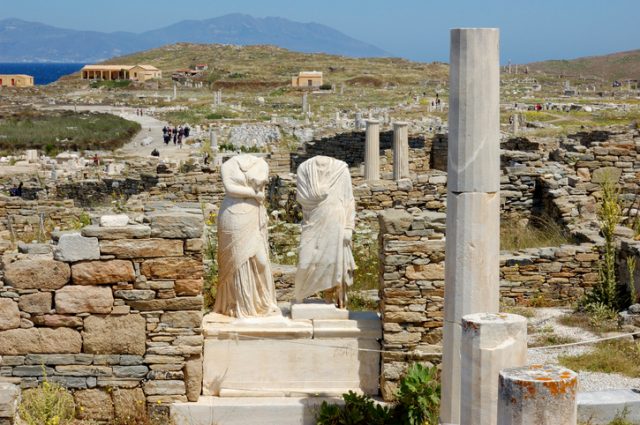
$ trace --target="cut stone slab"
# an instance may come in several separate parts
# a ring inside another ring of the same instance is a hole
[[[144,261],[141,267],[141,273],[149,279],[169,280],[182,279],[195,279],[203,277],[203,267],[202,262],[190,258],[176,257],[169,257],[165,258],[157,258]]]
[[[19,240],[18,245],[18,252],[26,254],[51,254],[53,248],[50,244],[40,243],[25,243]]]
[[[616,416],[626,410],[627,415],[625,419],[631,423],[640,423],[640,394],[634,390],[628,389],[615,390],[588,392],[578,393],[577,400],[578,421],[595,425],[607,425],[613,421]]]
[[[350,390],[374,395],[378,393],[380,355],[377,351],[380,345],[376,335],[370,334],[368,338],[364,335],[341,337],[313,338],[313,326],[309,320],[291,320],[280,317],[245,319],[239,320],[218,315],[206,315],[203,326],[205,335],[203,377],[203,394],[229,397],[280,396],[323,395],[338,396]],[[357,351],[363,349],[372,351]]]
[[[602,167],[593,171],[591,178],[591,183],[601,184],[609,181],[614,184],[618,183],[622,173],[622,169],[615,167]]]
[[[151,234],[151,228],[146,225],[131,225],[119,227],[102,227],[94,225],[84,227],[81,231],[82,235],[86,237],[96,237],[101,240],[135,239],[145,238],[149,238]]]
[[[292,320],[314,320],[318,319],[331,320],[347,320],[349,317],[349,311],[345,309],[338,309],[334,304],[314,303],[298,303],[296,304],[292,304],[291,309],[291,316]]]
[[[107,284],[122,282],[130,282],[135,280],[135,273],[132,262],[127,260],[112,260],[108,261],[93,261],[77,263],[72,266],[71,273],[74,285],[82,285]]]
[[[45,314],[50,313],[52,306],[52,292],[37,292],[32,294],[21,295],[18,302],[19,307],[22,311],[33,314]],[[3,309],[0,306],[0,316]]]
[[[18,303],[8,298],[0,298],[0,331],[11,329],[15,329],[20,327],[20,312],[18,307]]]
[[[315,415],[323,401],[332,404],[342,404],[342,397],[292,397],[288,398],[274,397],[259,397],[225,398],[206,396],[201,396],[196,403],[172,403],[171,408],[171,418],[176,425],[243,425],[259,423],[263,425],[316,425]]]
[[[0,381],[0,418],[14,418],[16,415],[19,401],[20,397],[20,386],[13,383]]]
[[[68,282],[71,275],[69,265],[65,263],[48,259],[36,258],[38,259],[25,259],[16,261],[7,265],[5,269],[5,280],[8,285],[18,289],[43,289],[47,290],[58,289],[65,285]]]
[[[100,250],[97,238],[89,238],[83,236],[79,233],[62,234],[58,240],[58,244],[54,250],[54,259],[59,261],[70,262],[74,262],[88,260],[96,260],[100,259]]]
[[[313,338],[347,338],[351,337],[355,338],[376,339],[382,338],[382,326],[381,321],[377,313],[373,312],[350,312],[349,316],[349,320],[336,320],[316,319],[312,321],[313,327]]]
[[[148,216],[151,226],[151,237],[174,239],[183,239],[198,238],[202,236],[204,224],[203,216],[200,214],[194,214],[179,212],[167,212],[163,213],[155,213]]]
[[[101,314],[107,314],[112,311],[114,300],[112,290],[107,287],[79,286],[70,285],[56,291],[55,296],[55,308],[57,313],[64,314],[92,313]]]
[[[36,327],[27,329],[14,329],[0,332],[0,355],[53,354],[80,353],[82,345],[82,340],[79,332],[68,328],[61,328],[53,329]]]
[[[84,341],[84,352],[95,354],[108,353],[113,354],[136,355],[144,356],[146,347],[145,343],[146,335],[146,321],[140,314],[131,314],[122,316],[108,316],[104,317],[90,316],[84,319],[84,330],[82,334]]]
[[[127,225],[129,221],[129,217],[125,214],[118,214],[114,215],[104,215],[100,217],[100,227],[123,227]]]
[[[118,258],[125,258],[129,259],[134,258],[172,257],[183,256],[183,244],[182,240],[152,239],[122,239],[120,240],[107,240],[100,242],[100,250],[103,255],[114,255]]]

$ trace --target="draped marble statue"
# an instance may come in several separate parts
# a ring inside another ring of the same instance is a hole
[[[299,301],[320,291],[325,291],[325,299],[331,299],[341,308],[345,308],[347,287],[352,284],[355,265],[351,249],[351,241],[355,219],[355,202],[353,197],[351,180],[347,164],[342,161],[324,156],[316,156],[300,164],[297,171],[297,200],[302,205],[303,217],[298,266],[295,281],[295,298]]]
[[[268,165],[263,159],[250,155],[239,155],[230,159],[222,165],[221,172],[225,195],[218,216],[218,251],[219,279],[214,312],[229,316],[240,318],[271,315],[280,313],[276,300],[275,290],[270,266],[267,233],[268,220],[266,210],[263,204],[265,186],[268,180]]]

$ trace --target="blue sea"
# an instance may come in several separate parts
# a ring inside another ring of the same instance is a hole
[[[48,84],[57,80],[62,76],[74,73],[80,70],[85,64],[73,63],[0,63],[0,74],[26,74],[34,77],[34,83],[37,85],[43,85]]]

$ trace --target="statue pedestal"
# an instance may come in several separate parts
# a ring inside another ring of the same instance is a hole
[[[349,390],[373,395],[378,394],[380,353],[372,350],[380,350],[381,326],[379,318],[375,313],[349,313],[344,310],[337,311],[346,313],[346,319],[303,319],[293,320],[281,317],[273,317],[250,319],[234,319],[215,314],[205,316],[203,323],[205,337],[203,375],[203,394],[207,396],[230,397],[272,397],[339,396]],[[299,304],[292,307],[294,313],[299,305],[308,313],[307,306],[322,306],[318,304]]]

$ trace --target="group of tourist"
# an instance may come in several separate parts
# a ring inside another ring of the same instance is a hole
[[[185,125],[184,127],[180,126],[172,128],[170,127],[164,126],[162,130],[163,134],[163,140],[166,146],[173,140],[173,144],[179,146],[179,148],[183,148],[182,147],[183,138],[188,138],[190,133],[190,128]]]

